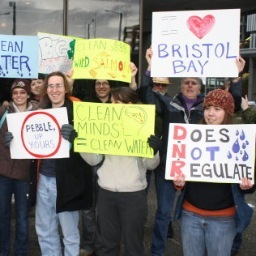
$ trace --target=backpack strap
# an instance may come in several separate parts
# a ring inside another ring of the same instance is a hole
[[[1,129],[4,122],[6,118],[7,113],[8,115],[8,111],[7,108],[3,115],[0,121],[0,129]]]

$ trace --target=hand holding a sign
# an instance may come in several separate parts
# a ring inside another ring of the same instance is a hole
[[[13,134],[10,132],[6,132],[5,136],[5,140],[4,143],[5,141],[5,146],[8,148],[10,148],[10,144],[13,138]]]
[[[151,59],[153,54],[152,49],[151,47],[147,49],[145,57],[147,61],[148,65],[147,71],[148,70],[149,72],[151,69]]]
[[[173,182],[175,186],[175,187],[177,190],[182,189],[185,184],[185,174],[182,173],[174,177]]]
[[[138,69],[136,65],[132,62],[130,63],[131,75],[131,80],[130,87],[132,90],[136,90],[137,88],[136,76]]]
[[[239,55],[239,57],[240,58],[236,59],[236,64],[238,68],[238,72],[241,73],[242,72],[244,68],[246,63],[244,59]]]
[[[73,143],[74,140],[78,135],[74,128],[71,124],[66,124],[62,125],[62,126],[60,130],[60,132],[63,138],[67,140],[72,143]]]
[[[246,178],[242,178],[241,181],[240,188],[243,190],[247,190],[252,188],[253,186],[250,180]]]
[[[148,139],[149,146],[154,150],[154,155],[160,150],[162,146],[162,142],[160,138],[158,136],[154,135],[150,135],[150,137]]]
[[[66,77],[70,86],[72,89],[73,90],[74,79],[72,77],[73,73],[73,69],[69,70],[66,74]]]

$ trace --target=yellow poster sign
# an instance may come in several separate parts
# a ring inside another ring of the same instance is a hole
[[[131,82],[130,59],[130,45],[127,44],[121,41],[109,39],[97,38],[99,39],[82,39],[76,40],[75,45],[73,68],[74,73],[72,77],[75,79],[105,79],[110,80],[121,81],[129,83]]]
[[[78,133],[78,137],[75,139],[74,144],[75,152],[84,152],[102,154],[120,155],[146,157],[153,158],[153,150],[149,146],[147,142],[148,137],[152,134],[154,134],[155,114],[155,105],[129,104],[108,104],[98,103],[74,102],[74,125],[75,129]]]

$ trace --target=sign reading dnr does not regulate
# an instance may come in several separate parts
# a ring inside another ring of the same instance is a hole
[[[165,179],[174,179],[175,176],[181,173],[185,174],[186,180],[191,181],[201,181],[227,183],[241,183],[241,178],[246,177],[254,183],[255,137],[256,125],[203,125],[181,124],[169,124],[169,131],[168,146]]]

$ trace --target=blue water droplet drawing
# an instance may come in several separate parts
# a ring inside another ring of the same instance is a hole
[[[249,145],[249,141],[246,141],[246,145]]]
[[[227,158],[230,159],[232,158],[232,153],[231,155],[230,150],[227,155]]]
[[[236,157],[236,161],[240,160],[238,159],[240,158]]]
[[[236,134],[237,137],[239,135],[239,131],[237,129]]]
[[[242,130],[240,135],[240,139],[243,140],[245,139],[245,134],[243,130]]]
[[[238,153],[240,149],[240,144],[239,146],[238,138],[233,145],[232,147],[232,151],[235,153]]]
[[[247,148],[246,147],[246,143],[243,143],[242,146],[243,149]]]
[[[248,160],[249,157],[246,151],[245,152],[242,158],[243,162],[244,161]]]

